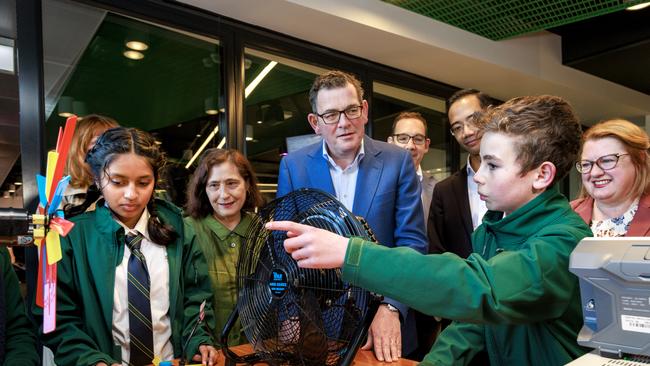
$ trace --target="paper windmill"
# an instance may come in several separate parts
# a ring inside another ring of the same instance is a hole
[[[44,231],[34,233],[34,239],[39,251],[39,265],[36,304],[44,309],[43,322],[43,332],[48,333],[54,330],[56,326],[56,303],[57,263],[61,258],[60,236],[66,236],[75,224],[65,219],[62,212],[59,208],[63,194],[70,180],[69,176],[62,177],[77,118],[76,116],[71,116],[66,121],[64,130],[59,129],[56,150],[48,152],[46,172],[46,176],[36,175],[40,203],[37,215],[46,229]]]

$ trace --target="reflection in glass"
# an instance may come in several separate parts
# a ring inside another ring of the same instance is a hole
[[[384,142],[392,132],[392,126],[395,118],[399,113],[408,111],[421,113],[427,122],[427,134],[431,141],[429,151],[424,157],[421,164],[423,170],[433,174],[435,178],[439,181],[450,175],[450,168],[447,164],[447,155],[450,143],[448,129],[445,125],[445,108],[444,99],[435,97],[377,82],[373,82],[372,110],[373,122],[373,138]]]
[[[47,121],[46,128],[46,141],[49,147],[54,146],[58,129],[65,121],[64,114],[73,113],[82,117],[87,114],[94,113],[110,116],[124,126],[137,127],[151,132],[167,153],[170,162],[166,190],[159,192],[179,205],[184,204],[186,180],[193,169],[202,150],[225,144],[226,129],[221,54],[219,43],[215,40],[122,16],[89,6],[60,0],[47,0],[44,7],[44,61]],[[137,52],[143,56],[132,57]]]
[[[260,189],[268,198],[274,198],[277,186],[277,178],[280,159],[287,151],[287,145],[295,146],[296,139],[307,141],[319,141],[307,121],[307,116],[311,111],[308,94],[311,85],[316,76],[327,70],[293,60],[251,49],[246,49],[245,54],[245,129],[246,151],[260,182]],[[304,140],[296,136],[305,136]]]

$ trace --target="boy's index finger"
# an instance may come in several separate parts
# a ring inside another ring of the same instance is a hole
[[[290,231],[297,234],[300,234],[304,232],[303,225],[290,221],[272,221],[265,224],[265,228],[269,230]]]

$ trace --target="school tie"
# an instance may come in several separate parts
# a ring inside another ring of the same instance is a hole
[[[126,235],[126,245],[130,248],[131,254],[128,263],[128,298],[129,320],[130,346],[130,365],[137,366],[147,365],[151,364],[154,357],[150,297],[150,280],[145,259],[140,249],[143,236],[138,233],[138,235]]]

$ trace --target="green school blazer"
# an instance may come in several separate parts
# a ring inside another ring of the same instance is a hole
[[[73,218],[76,227],[61,242],[63,258],[58,264],[56,331],[42,335],[43,343],[55,352],[55,362],[59,365],[94,365],[98,362],[121,363],[121,348],[114,344],[112,334],[112,318],[115,270],[123,258],[124,250],[124,230],[112,217],[108,208],[100,200],[96,210]],[[161,221],[172,226],[179,235],[167,248],[169,268],[170,300],[169,316],[171,321],[174,356],[181,357],[181,349],[198,318],[200,304],[206,299],[205,322],[214,322],[211,304],[211,292],[205,259],[197,243],[191,227],[184,225],[180,209],[168,202],[157,199],[156,206]],[[200,326],[189,343],[187,350],[189,357],[197,353],[201,344],[213,345],[213,339],[205,327]],[[42,310],[34,305],[35,312],[42,315]]]

